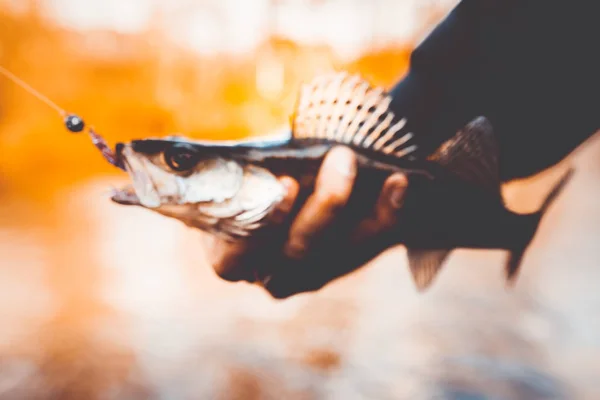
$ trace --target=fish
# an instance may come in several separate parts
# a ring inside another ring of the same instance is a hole
[[[507,208],[502,197],[499,170],[501,159],[493,128],[486,116],[476,116],[453,136],[428,155],[419,153],[418,135],[408,131],[406,118],[397,116],[390,108],[391,96],[385,89],[373,86],[359,75],[342,72],[318,76],[301,87],[290,125],[277,135],[234,141],[191,140],[182,136],[152,137],[117,143],[108,161],[127,172],[132,183],[115,191],[110,200],[120,205],[143,207],[231,242],[269,237],[269,216],[284,197],[286,190],[278,178],[285,175],[297,180],[300,186],[299,197],[290,219],[297,213],[303,201],[313,192],[317,173],[328,151],[335,146],[347,146],[356,154],[358,170],[352,195],[343,211],[346,227],[369,216],[385,180],[394,172],[407,175],[408,185],[396,225],[381,239],[389,246],[404,245],[407,251],[408,265],[415,286],[420,293],[430,287],[452,251],[461,248],[507,250],[509,255],[505,265],[505,280],[514,281],[525,253],[537,231],[543,217],[575,172],[571,167],[551,189],[538,211],[519,215]],[[273,273],[261,271],[263,277]]]

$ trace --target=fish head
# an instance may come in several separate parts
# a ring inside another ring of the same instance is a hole
[[[283,198],[286,191],[275,175],[266,169],[246,162],[241,158],[223,148],[204,146],[185,141],[144,139],[116,145],[116,155],[131,180],[131,184],[113,193],[111,200],[119,204],[139,206],[181,221],[187,225],[230,240],[234,240],[250,236],[254,231],[267,223],[269,213]]]

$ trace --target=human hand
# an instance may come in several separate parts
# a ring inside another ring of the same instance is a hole
[[[388,177],[383,186],[370,216],[349,227],[340,215],[346,206],[353,190],[357,172],[356,156],[349,148],[339,146],[333,149],[326,156],[318,174],[314,191],[307,199],[291,222],[291,212],[297,199],[299,187],[297,182],[289,177],[280,177],[288,192],[271,217],[271,223],[275,233],[269,242],[257,244],[250,241],[231,243],[213,236],[208,237],[207,250],[210,263],[217,274],[224,279],[231,281],[243,280],[262,284],[273,297],[280,298],[318,289],[330,281],[359,267],[382,252],[389,245],[381,236],[397,223],[397,211],[402,205],[404,193],[408,183],[405,175],[397,173]]]

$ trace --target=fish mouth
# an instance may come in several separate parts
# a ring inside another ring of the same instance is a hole
[[[142,206],[148,208],[155,208],[161,206],[161,201],[159,193],[152,179],[145,160],[141,157],[137,156],[130,146],[121,146],[117,154],[121,165],[130,177],[132,183],[120,189],[115,190],[111,196],[111,200],[118,204],[125,205],[133,205]]]
[[[111,196],[111,200],[116,203],[121,205],[140,206],[142,205],[140,200],[135,191],[133,185],[129,184],[120,189],[114,189]]]

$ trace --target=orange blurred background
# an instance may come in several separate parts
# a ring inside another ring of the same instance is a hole
[[[57,113],[0,75],[0,399],[549,399],[598,398],[600,365],[600,298],[595,285],[599,277],[600,210],[593,208],[600,193],[597,143],[574,157],[580,171],[569,190],[551,211],[528,255],[517,287],[507,291],[502,280],[502,252],[457,251],[430,293],[416,295],[406,269],[404,249],[393,249],[360,271],[315,293],[275,302],[257,287],[220,281],[207,266],[199,246],[202,234],[147,211],[117,206],[108,200],[108,190],[125,177],[104,161],[86,137],[67,133]],[[344,69],[361,73],[375,84],[389,87],[404,75],[411,50],[457,1],[247,0],[134,0],[0,0],[0,63],[66,109],[80,115],[112,143],[116,141],[177,133],[196,138],[236,138],[265,134],[287,123],[300,83],[323,71]],[[531,183],[506,188],[508,203],[520,212],[534,210],[559,172],[560,166]]]

